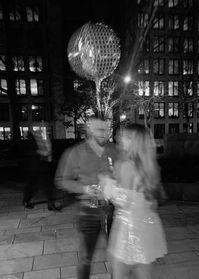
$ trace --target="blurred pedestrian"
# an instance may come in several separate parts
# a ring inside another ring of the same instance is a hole
[[[108,251],[110,256],[113,273],[113,279],[124,279],[130,272],[134,272],[137,279],[153,279],[153,263],[156,259],[164,256],[167,252],[167,246],[164,232],[161,221],[153,205],[157,205],[157,200],[162,191],[160,184],[160,176],[159,167],[156,160],[156,149],[154,140],[149,130],[142,125],[136,124],[129,124],[121,130],[119,139],[122,152],[122,156],[115,165],[114,172],[117,179],[111,179],[107,176],[101,176],[101,185],[105,198],[111,200],[115,206],[115,213],[108,246]]]
[[[33,197],[38,193],[40,189],[44,192],[47,199],[48,206],[48,210],[60,210],[60,208],[55,206],[53,196],[53,188],[52,159],[52,148],[50,139],[47,133],[46,137],[44,137],[41,131],[32,131],[34,132],[29,132],[28,137],[28,144],[26,160],[25,165],[26,174],[27,178],[27,182],[24,189],[23,204],[26,208],[31,209],[35,207],[32,201]]]
[[[113,143],[108,142],[109,136],[109,122],[93,117],[87,123],[87,137],[85,141],[73,147],[72,150],[66,150],[63,154],[59,163],[55,177],[56,185],[60,188],[79,195],[79,206],[77,219],[77,223],[80,234],[80,238],[81,246],[80,251],[81,255],[80,264],[78,271],[78,279],[89,279],[92,259],[96,244],[101,231],[105,232],[108,236],[111,227],[113,212],[113,205],[103,199],[99,186],[99,174],[111,174],[113,164],[117,156],[117,152]]]

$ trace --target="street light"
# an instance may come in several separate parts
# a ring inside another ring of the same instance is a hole
[[[124,78],[124,82],[127,84],[131,82],[131,76],[130,75],[126,75]]]

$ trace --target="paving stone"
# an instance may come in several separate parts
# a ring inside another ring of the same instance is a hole
[[[57,234],[57,238],[69,238],[73,237],[77,238],[78,237],[78,233],[77,229],[73,228],[67,228],[63,229],[58,229],[56,230]]]
[[[100,262],[105,261],[107,260],[107,256],[106,249],[96,249],[94,254],[93,257],[93,262]]]
[[[62,239],[50,240],[46,240],[44,246],[44,254],[49,254],[63,252],[70,252],[78,251],[79,247],[79,239],[77,238],[68,238],[66,239]]]
[[[48,223],[48,222],[47,218],[43,217],[39,218],[32,218],[21,220],[20,225],[19,223],[19,228],[35,227],[36,226],[47,225]]]
[[[174,253],[181,252],[190,251],[194,250],[193,246],[193,242],[191,240],[187,239],[180,240],[170,241],[168,243],[168,249],[169,253]]]
[[[199,237],[199,234],[193,232],[186,228],[182,227],[169,227],[171,228],[166,228],[165,231],[167,239],[169,240],[186,239],[195,238]]]
[[[53,214],[52,213],[48,211],[49,212],[43,212],[43,210],[40,211],[42,212],[38,212],[27,214],[27,218],[40,218],[44,217],[44,218],[49,216]]]
[[[3,275],[2,274],[0,278],[3,279],[22,279],[23,277],[23,273],[17,273],[17,274]]]
[[[0,278],[2,279],[3,277],[3,275],[10,274],[19,273],[29,271],[32,269],[33,260],[32,256],[31,258],[21,258],[10,260],[1,260],[0,263]],[[16,277],[17,279],[19,278],[17,277]],[[16,276],[18,276],[17,274]]]
[[[38,226],[36,227],[21,228],[13,229],[9,229],[5,231],[5,233],[6,235],[11,234],[19,234],[29,232],[40,232],[41,230],[41,226]]]
[[[162,261],[162,263],[167,264],[172,264],[188,262],[197,261],[199,262],[199,256],[193,251],[188,252],[176,253],[166,255],[165,257],[161,259]]]
[[[69,278],[76,277],[77,275],[77,266],[68,266],[66,267],[61,267],[61,278]]]
[[[91,274],[96,274],[103,273],[107,272],[105,264],[101,262],[102,263],[97,262],[99,263],[93,263],[91,269]]]
[[[156,267],[155,271],[155,275],[154,278],[157,279],[183,279],[198,279],[199,269],[199,264],[197,263],[193,263],[185,264],[185,263],[182,265],[178,264],[176,265],[164,266],[160,266]]]
[[[19,225],[20,219],[18,218],[14,219],[7,219],[9,220],[5,219],[6,220],[2,219],[2,221],[0,218],[0,230],[8,229],[13,228],[17,228]]]
[[[14,240],[14,244],[15,243],[29,242],[40,241],[50,239],[55,239],[55,234],[56,233],[48,231],[50,232],[30,232],[18,234],[17,233]]]
[[[78,263],[77,253],[61,253],[57,254],[53,254],[41,256],[36,256],[34,262],[33,270],[38,270],[50,268],[60,267],[69,265],[70,266],[77,265]]]
[[[13,243],[14,239],[14,235],[2,235],[4,236],[0,236],[0,245],[10,244]]]
[[[28,272],[24,273],[24,278],[22,279],[60,279],[60,271],[57,267],[57,269],[52,269],[37,271]]]
[[[22,243],[6,245],[2,245],[0,248],[0,260],[5,260],[17,258],[29,257],[39,255],[41,255],[43,250],[43,242],[38,242]]]
[[[42,231],[46,231],[53,230],[53,231],[55,230],[57,231],[59,229],[70,228],[74,228],[74,226],[71,222],[70,224],[62,223],[64,224],[50,225],[43,225],[42,227]]]

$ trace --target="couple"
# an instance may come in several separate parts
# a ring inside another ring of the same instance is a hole
[[[108,143],[109,133],[109,126],[107,122],[96,118],[91,118],[87,124],[87,140],[79,145],[75,146],[71,151],[66,150],[62,156],[57,169],[55,180],[57,187],[79,194],[78,228],[80,232],[82,245],[80,250],[81,256],[78,274],[78,279],[89,279],[91,263],[96,244],[101,231],[103,231],[109,236],[108,245],[108,254],[110,255],[111,267],[113,279],[124,279],[132,269],[138,279],[152,279],[152,263],[158,258],[163,256],[167,252],[166,243],[162,227],[161,222],[154,208],[156,204],[156,198],[160,192],[158,187],[160,182],[159,171],[155,156],[155,145],[150,133],[144,126],[136,124],[125,127],[118,132],[118,148],[115,147],[113,143]],[[100,185],[100,190],[96,187],[91,185]],[[97,197],[97,203],[92,201]]]

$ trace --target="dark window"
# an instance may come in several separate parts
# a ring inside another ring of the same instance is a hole
[[[9,121],[9,104],[7,103],[0,103],[0,121]]]
[[[41,72],[43,70],[42,59],[40,56],[30,56],[29,59],[29,70],[32,72]]]
[[[158,139],[162,139],[164,137],[165,131],[165,124],[154,124],[154,138]]]
[[[6,64],[5,59],[5,55],[1,55],[0,53],[0,71],[5,71],[6,69],[6,65],[5,62]]]
[[[9,10],[9,17],[10,21],[20,21],[22,18],[21,13],[22,15],[21,6],[17,5],[13,3],[10,7]]]
[[[185,81],[187,82],[183,82],[183,90],[184,96],[189,97],[193,96],[193,82],[191,81]]]
[[[153,68],[154,74],[158,74],[160,75],[164,74],[164,59],[154,59]]]
[[[22,121],[27,121],[28,119],[28,104],[19,104],[19,120]]]
[[[179,74],[179,60],[177,59],[171,59],[170,58],[169,63],[168,73],[171,75]]]
[[[153,44],[153,51],[156,52],[164,52],[165,48],[165,42],[164,37],[154,37]]]
[[[185,38],[183,42],[183,51],[184,53],[188,53],[193,52],[193,49],[194,43],[192,38]]]
[[[169,17],[168,28],[171,30],[178,30],[180,25],[179,24],[179,16],[177,15],[172,15]]]
[[[21,56],[14,56],[12,60],[13,62],[13,70],[16,71],[25,71],[25,65],[24,58]]]
[[[35,6],[27,6],[26,9],[26,17],[28,22],[38,22],[40,20],[39,15],[40,17],[39,12],[39,7]]]
[[[153,23],[153,28],[156,29],[160,30],[164,29],[164,17],[162,15],[158,15],[156,16],[155,17]]]
[[[143,74],[149,74],[149,60],[148,59],[144,59],[144,61],[143,59],[139,65],[138,69],[138,73]]]
[[[164,96],[165,88],[165,83],[162,81],[154,81],[154,96]]]
[[[46,116],[45,118],[45,105],[43,104],[32,104],[31,108],[32,114],[32,120],[35,121],[40,121],[45,120]]]
[[[169,52],[173,52],[174,53],[179,52],[180,47],[179,46],[179,38],[175,37],[177,38],[169,38],[168,41],[168,50]]]
[[[173,124],[169,124],[169,134],[174,134],[179,133],[179,124],[175,123],[171,123]]]

